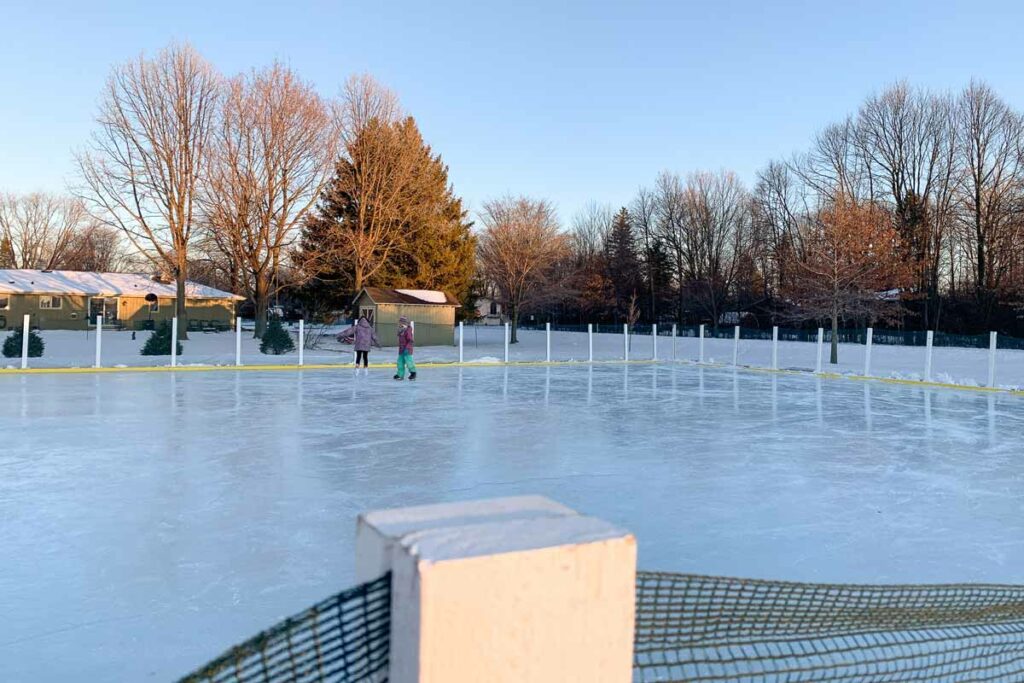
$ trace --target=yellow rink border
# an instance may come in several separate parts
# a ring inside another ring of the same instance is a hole
[[[474,362],[427,362],[417,363],[417,368],[482,368],[505,367],[555,367],[564,366],[673,364],[766,374],[779,374],[833,380],[848,380],[864,382],[874,382],[912,387],[942,389],[1024,396],[1024,390],[945,383],[906,379],[843,374],[826,372],[819,373],[789,369],[775,369],[750,366],[735,366],[719,363],[702,363],[687,360],[653,359],[638,360],[556,361],[511,361],[507,363],[500,361]],[[240,372],[320,371],[324,370],[351,371],[355,367],[351,363],[339,364],[311,364],[221,365],[135,366],[124,367],[22,368],[0,368],[0,377],[22,375],[65,375],[133,373]],[[394,369],[394,363],[373,363],[367,366],[371,369]]]

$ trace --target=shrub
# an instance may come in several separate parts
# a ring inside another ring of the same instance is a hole
[[[260,351],[265,354],[280,355],[294,350],[295,346],[290,334],[286,331],[277,317],[273,317],[269,322],[260,344]]]
[[[148,356],[171,356],[172,325],[167,321],[161,321],[146,341],[141,351],[141,355]],[[177,342],[177,356],[183,354],[183,348],[181,344]]]
[[[4,340],[2,352],[5,357],[10,358],[17,358],[22,356],[23,331],[20,328],[15,330]],[[35,330],[30,330],[29,337],[28,353],[29,357],[39,357],[43,356],[45,345],[40,335]]]

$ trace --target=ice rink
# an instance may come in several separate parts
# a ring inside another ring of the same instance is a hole
[[[216,372],[0,377],[0,549],[0,681],[171,680],[283,617],[352,583],[354,516],[367,509],[537,492],[629,528],[638,536],[641,568],[765,578],[841,582],[1024,582],[1024,397],[675,365],[581,365],[423,369],[417,384],[393,382],[390,371]]]

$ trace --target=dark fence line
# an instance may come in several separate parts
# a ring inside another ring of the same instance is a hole
[[[178,683],[282,683],[286,682],[355,683],[366,681],[383,681],[389,659],[390,627],[391,573],[377,579],[341,592],[262,632],[247,641],[232,648],[200,669],[181,679]]]
[[[1024,673],[1024,587],[989,585],[834,585],[750,580],[669,573],[638,572],[634,665],[634,682],[749,681],[956,681],[1022,680]]]
[[[894,330],[881,328],[873,328],[873,345],[927,346],[927,332]],[[933,332],[933,346],[988,349],[990,341],[989,334],[975,335],[953,334],[941,332]],[[779,327],[778,335],[779,341],[817,342],[817,330]],[[839,344],[866,344],[867,328],[848,328],[838,330],[837,337]],[[740,327],[740,340],[760,340],[771,341],[772,329]],[[705,339],[733,339],[735,326],[720,326],[716,329],[705,325]],[[1005,335],[997,335],[997,349],[1024,350],[1024,339]],[[610,334],[623,334],[623,324],[594,324],[593,333]],[[587,332],[587,325],[551,324],[552,332]],[[677,326],[677,337],[699,337],[699,325]],[[649,336],[652,332],[652,324],[637,324],[630,327],[630,335]],[[671,324],[658,324],[658,336],[671,336]],[[521,325],[519,330],[544,331],[545,325]],[[832,334],[830,329],[824,329],[824,341],[831,344]]]

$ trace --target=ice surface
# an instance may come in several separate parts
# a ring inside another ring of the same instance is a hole
[[[255,632],[354,582],[354,523],[359,512],[390,507],[527,494],[541,494],[636,533],[641,568],[813,581],[902,582],[1024,582],[1024,401],[1021,397],[698,368],[679,364],[620,366],[425,368],[416,384],[393,382],[387,369],[354,376],[351,369],[305,372],[0,376],[0,550],[0,681],[172,680]]]

